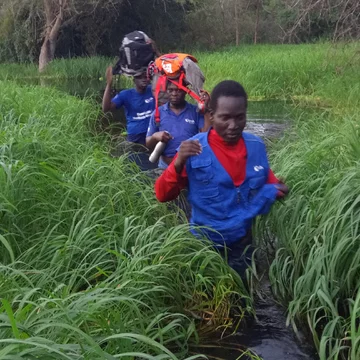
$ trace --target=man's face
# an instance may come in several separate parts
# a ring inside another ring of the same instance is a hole
[[[134,77],[134,81],[136,88],[143,90],[149,85],[149,81],[146,73],[144,73],[142,74]]]
[[[169,97],[169,102],[173,105],[180,105],[184,103],[186,94],[183,90],[180,89],[174,84],[169,81],[167,88],[167,92]]]
[[[222,96],[218,98],[216,111],[211,111],[211,120],[213,127],[218,134],[224,139],[224,141],[230,144],[234,144],[238,142],[242,135],[242,133],[246,124],[246,105],[245,98],[241,97],[226,96]]]

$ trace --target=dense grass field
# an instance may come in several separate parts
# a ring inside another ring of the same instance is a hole
[[[243,83],[253,98],[281,98],[293,100],[293,125],[284,138],[271,145],[271,163],[275,172],[285,178],[292,191],[285,204],[277,204],[267,219],[261,219],[257,224],[258,237],[263,239],[262,247],[275,248],[275,257],[271,264],[270,275],[273,289],[277,297],[288,306],[288,320],[295,328],[300,327],[309,329],[321,359],[350,359],[355,360],[360,358],[360,134],[360,44],[337,45],[333,47],[327,44],[314,45],[249,47],[239,51],[232,49],[225,53],[206,54],[201,57],[203,67],[207,70],[210,87],[225,77],[235,79]]]
[[[343,108],[356,106],[360,106],[360,99],[358,95],[360,90],[359,71],[360,44],[355,42],[346,44],[341,43],[337,44],[326,43],[293,45],[244,45],[237,48],[227,48],[214,52],[194,52],[207,78],[205,86],[210,91],[215,84],[224,79],[234,79],[241,82],[247,89],[251,97],[255,99],[290,98],[306,101],[318,106],[326,106],[342,103]],[[71,78],[88,79],[100,79],[104,77],[106,67],[116,62],[115,58],[94,57],[90,58],[58,59],[51,63],[41,77],[59,79]],[[39,77],[36,64],[0,64],[0,79],[29,78],[35,78]]]
[[[195,335],[194,320],[187,310],[219,312],[219,320],[226,318],[234,298],[233,293],[240,285],[215,253],[189,239],[174,217],[154,201],[151,187],[144,187],[142,177],[122,159],[115,161],[108,158],[101,140],[86,133],[96,116],[90,103],[38,88],[22,89],[3,81],[0,92],[2,153],[2,241],[6,262],[2,269],[5,298],[2,309],[6,342],[6,351],[41,351],[51,344],[71,358],[73,352],[86,358],[89,346],[113,354],[118,353],[115,342],[103,340],[119,333],[130,352],[139,351],[154,355],[166,353],[162,345],[185,356],[188,338]],[[285,99],[293,101],[293,125],[283,138],[271,144],[270,153],[272,167],[277,175],[284,177],[292,191],[285,203],[276,205],[269,216],[257,222],[256,227],[260,246],[270,251],[270,276],[274,293],[288,308],[288,321],[292,326],[305,328],[313,339],[322,360],[360,359],[360,93],[360,43],[334,44],[241,46],[213,53],[195,53],[207,77],[206,88],[210,90],[221,79],[236,79],[244,85],[252,99]],[[43,76],[63,78],[69,77],[100,78],[111,59],[93,58],[54,61]],[[36,77],[36,67],[0,64],[0,78]],[[130,299],[119,303],[110,299],[118,294],[118,284],[123,284]],[[117,325],[120,312],[129,313],[124,328],[107,326],[104,318]],[[104,309],[92,299],[95,295],[108,300]],[[96,279],[100,279],[98,285],[91,285],[82,293],[77,291]],[[190,294],[197,294],[195,303],[188,304]],[[89,312],[83,313],[84,304],[91,304]],[[139,319],[142,313],[147,320],[143,323]],[[154,314],[161,314],[153,324]]]
[[[218,253],[214,252],[208,244],[193,239],[185,226],[178,223],[178,217],[155,199],[150,180],[124,158],[112,159],[108,154],[106,138],[91,131],[99,114],[97,105],[48,88],[19,86],[10,82],[0,82],[0,255],[0,359],[113,359],[118,358],[169,359],[186,358],[189,343],[198,341],[199,330],[206,331],[240,321],[244,313],[252,308],[239,277],[231,272]]]
[[[263,239],[260,246],[275,250],[275,258],[271,260],[270,277],[274,293],[288,308],[288,322],[296,328],[301,327],[309,330],[322,360],[339,359],[360,360],[360,127],[360,43],[334,45],[326,44],[311,45],[246,47],[240,50],[232,49],[224,53],[206,54],[200,57],[202,66],[206,72],[210,88],[225,77],[242,82],[252,98],[281,98],[293,100],[293,126],[283,138],[271,145],[271,163],[275,173],[284,177],[291,188],[291,193],[285,204],[277,204],[266,219],[260,219],[256,226],[258,238]]]
[[[236,80],[243,84],[253,99],[259,99],[282,98],[286,99],[303,100],[316,106],[341,105],[342,108],[360,106],[360,99],[358,95],[360,90],[360,76],[359,72],[360,56],[360,43],[340,44],[326,44],[278,45],[247,46],[211,53],[197,54],[201,66],[207,76],[206,86],[210,89],[220,81],[227,78]]]
[[[62,59],[57,59],[50,63],[43,73],[39,76],[37,64],[29,64],[7,63],[0,64],[0,79],[29,78],[35,78],[40,76],[45,78],[48,77],[60,79],[69,78],[81,78],[92,79],[104,76],[106,67],[116,62],[116,58],[96,57],[82,57],[84,58]]]

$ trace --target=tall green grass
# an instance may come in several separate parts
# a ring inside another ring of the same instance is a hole
[[[270,276],[274,292],[278,298],[288,305],[288,322],[296,329],[299,325],[303,330],[305,324],[317,347],[320,359],[348,359],[355,360],[360,358],[360,216],[360,129],[359,104],[360,63],[348,65],[344,64],[343,70],[330,77],[325,74],[314,79],[312,92],[307,93],[300,87],[288,88],[286,97],[294,97],[296,106],[292,116],[294,120],[293,126],[283,138],[271,145],[271,164],[276,173],[284,177],[291,188],[291,194],[284,204],[277,204],[267,218],[258,222],[257,227],[258,232],[264,240],[266,248],[275,248],[275,256],[270,269]],[[306,99],[306,104],[318,104],[315,108],[304,108],[301,99]],[[321,99],[316,99],[314,95],[320,95]]]
[[[360,76],[358,70],[360,59],[360,46],[358,42],[337,44],[329,43],[290,45],[243,45],[220,50],[216,52],[194,52],[206,76],[206,87],[209,91],[220,81],[226,78],[237,80],[243,84],[252,98],[265,99],[274,98],[304,100],[318,106],[338,105],[349,106],[359,106]],[[70,78],[96,79],[103,77],[107,66],[115,63],[115,58],[96,57],[89,58],[57,59],[50,63],[46,70],[41,76],[61,79]],[[10,64],[0,64],[0,79],[29,78],[38,78],[37,65]],[[125,82],[129,87],[131,82]]]
[[[276,206],[266,220],[260,226],[263,232],[268,234],[269,228],[276,237],[275,242],[272,237],[265,239],[276,248],[276,254],[270,270],[270,276],[275,293],[284,303],[288,303],[288,321],[295,326],[306,323],[310,330],[321,359],[356,359],[360,357],[360,326],[359,322],[360,304],[360,196],[360,132],[358,115],[346,116],[339,119],[337,115],[305,112],[298,110],[297,120],[293,130],[272,148],[272,163],[276,172],[284,176],[292,192],[285,204]]]
[[[206,75],[206,85],[210,90],[219,82],[225,79],[233,79],[243,84],[251,97],[260,99],[264,98],[268,99],[275,98],[286,99],[309,100],[317,106],[340,104],[344,106],[360,106],[360,100],[358,94],[360,90],[360,75],[358,71],[360,60],[360,43],[338,44],[323,43],[325,44],[276,45],[243,46],[213,53],[201,53],[195,54],[199,60],[200,65]]]
[[[360,358],[360,234],[359,230],[360,216],[359,197],[360,171],[360,118],[360,76],[359,43],[335,44],[326,43],[313,45],[242,46],[213,53],[195,53],[207,77],[206,88],[210,89],[218,82],[226,78],[235,79],[243,84],[253,99],[288,99],[294,102],[293,126],[283,138],[272,144],[270,154],[272,167],[278,175],[282,175],[291,188],[291,193],[285,204],[276,205],[270,215],[257,223],[257,230],[264,240],[261,245],[275,250],[270,271],[274,294],[288,306],[288,321],[295,327],[306,326],[316,345],[321,359],[351,359],[356,360]],[[63,153],[70,154],[88,150],[93,160],[94,148],[93,139],[78,132],[66,132],[74,145],[69,145],[69,152],[64,152],[58,141],[53,147],[60,151],[51,151],[40,142],[34,140],[43,130],[32,131],[31,140],[11,142],[10,149],[20,147],[36,158],[43,156],[46,160],[33,171],[36,176],[24,177],[42,184],[40,173],[53,174],[53,168],[62,170],[82,168],[85,160],[63,165],[56,154]],[[27,219],[29,206],[24,199],[24,208],[13,201],[14,195],[5,197],[2,213],[6,220],[7,235],[1,238],[8,261],[27,252],[17,244],[26,242],[17,240],[22,227],[12,227],[13,212],[19,207],[26,226],[32,228],[21,239],[27,238],[30,244],[36,244],[40,235],[31,235],[40,229],[44,233],[53,226],[43,229],[39,223]],[[132,197],[121,208],[131,208],[142,219],[155,226],[149,219],[158,211],[157,219],[165,214],[164,209],[154,203],[138,208],[139,201]],[[13,108],[25,108],[28,114],[33,114],[32,109],[37,100],[37,96],[28,104],[16,99],[16,105],[11,105],[6,111],[14,112]],[[52,186],[36,193],[31,186],[32,199],[42,199],[46,196],[57,194]],[[172,218],[162,217],[167,223],[159,233],[165,232],[177,224]],[[59,129],[52,123],[50,134],[60,134],[64,122],[59,122]],[[19,160],[4,172],[8,174],[24,165]],[[135,180],[128,189],[124,184],[127,196],[134,193]],[[60,66],[76,69],[76,59]],[[124,175],[115,171],[116,181],[110,174],[109,180],[115,182]],[[108,164],[100,147],[95,158],[99,157]],[[55,206],[48,205],[50,214],[61,204],[58,199]],[[2,175],[4,184],[13,189],[6,175]],[[8,316],[9,328],[14,329],[11,312]],[[75,143],[74,138],[83,138],[87,145]],[[23,109],[10,116],[22,118]],[[144,188],[140,185],[135,194],[143,194]],[[55,212],[60,219],[68,213],[67,207],[61,215]],[[68,177],[55,176],[68,184]],[[48,159],[57,162],[48,169]],[[0,71],[4,77],[7,72],[5,66]],[[15,101],[15,96],[9,96],[9,104]],[[57,70],[65,76],[71,72]],[[2,137],[11,133],[4,129]],[[152,196],[149,189],[145,200]],[[75,216],[70,210],[69,216],[72,220]],[[22,267],[18,274],[25,275]],[[27,198],[27,189],[22,196]],[[87,190],[91,199],[92,190]],[[9,236],[15,237],[10,243]],[[208,253],[203,257],[215,255]],[[15,123],[11,117],[10,124]],[[268,236],[269,232],[276,236]]]
[[[38,87],[21,87],[9,82],[0,82],[0,255],[0,359],[24,358],[29,359],[111,359],[120,358],[169,359],[186,358],[189,344],[197,340],[199,329],[208,331],[240,321],[245,312],[250,310],[250,304],[240,278],[232,272],[210,245],[192,238],[185,225],[179,225],[176,213],[168,213],[167,208],[155,200],[151,181],[124,157],[113,159],[108,155],[105,139],[91,131],[100,113],[89,100],[80,100],[57,91]]]
[[[235,79],[242,83],[253,98],[288,99],[293,101],[294,108],[292,112],[293,126],[284,137],[271,144],[271,164],[276,173],[284,177],[291,189],[291,194],[284,204],[277,204],[268,217],[257,222],[258,236],[264,240],[260,246],[276,251],[271,259],[270,277],[275,295],[288,307],[288,321],[295,329],[299,326],[308,330],[313,339],[321,360],[343,359],[360,360],[360,166],[360,43],[345,44],[332,44],[242,47],[212,54],[198,54],[200,62],[207,75],[207,83],[210,88],[225,78]]]
[[[210,90],[219,82],[227,77],[236,80],[243,84],[252,98],[267,99],[275,98],[304,100],[319,106],[333,105],[333,103],[353,106],[355,103],[359,107],[360,76],[357,70],[360,59],[360,47],[359,43],[354,42],[346,44],[342,43],[336,44],[329,43],[290,45],[242,45],[237,48],[233,47],[215,52],[194,52],[206,76],[206,88]],[[57,59],[50,63],[45,72],[39,76],[36,64],[0,64],[0,79],[12,79],[49,77],[61,80],[68,78],[96,79],[103,77],[107,66],[115,63],[116,58],[96,57],[89,58]],[[131,86],[130,81],[125,81],[126,86]]]
[[[313,339],[321,360],[343,359],[360,360],[360,157],[360,43],[340,44],[325,44],[316,45],[260,46],[233,48],[223,52],[199,54],[200,63],[207,76],[207,86],[211,88],[225,78],[235,79],[243,84],[252,98],[281,99],[293,100],[292,127],[283,138],[271,144],[271,164],[276,173],[284,177],[291,189],[291,194],[284,204],[277,204],[268,217],[257,222],[258,237],[263,239],[262,247],[276,250],[271,256],[270,276],[274,293],[288,308],[288,321],[295,329],[299,326],[309,332]]]
[[[39,74],[37,64],[0,63],[0,79],[13,79],[45,77],[58,78],[56,79],[76,78],[89,79],[93,78],[97,79],[104,76],[106,68],[110,65],[114,65],[116,61],[116,58],[96,57],[81,57],[70,59],[62,58],[56,59],[49,64],[43,73]]]

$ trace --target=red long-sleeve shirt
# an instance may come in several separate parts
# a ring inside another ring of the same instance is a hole
[[[235,186],[241,185],[245,179],[246,173],[246,157],[247,153],[245,144],[243,138],[236,145],[229,145],[220,137],[214,129],[211,129],[209,133],[208,140],[210,146],[218,160],[232,179]],[[174,166],[174,162],[177,156],[176,154],[174,158],[168,167],[158,179],[155,184],[155,190],[157,199],[161,202],[169,201],[174,199],[179,195],[180,191],[186,187],[188,183],[185,165],[180,175],[177,173]],[[278,183],[279,181],[270,168],[268,176],[267,183],[272,184]]]

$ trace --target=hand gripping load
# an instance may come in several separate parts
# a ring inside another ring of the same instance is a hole
[[[170,54],[166,54],[159,57],[154,62],[149,65],[148,71],[153,77],[153,81],[156,81],[155,90],[155,101],[156,105],[155,112],[155,119],[158,123],[160,121],[159,108],[159,94],[166,92],[167,81],[169,81],[176,85],[178,88],[184,91],[198,102],[199,109],[203,111],[204,104],[200,97],[200,91],[203,87],[205,81],[205,77],[197,63],[197,59],[192,55],[180,53],[172,53]]]

